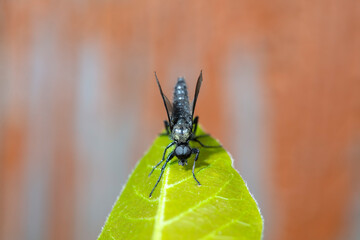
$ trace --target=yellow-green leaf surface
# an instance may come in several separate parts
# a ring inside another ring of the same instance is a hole
[[[160,174],[160,166],[149,178],[148,175],[154,165],[160,161],[165,147],[171,142],[167,136],[160,136],[155,141],[143,158],[140,160],[111,211],[98,239],[103,240],[142,239],[166,240],[177,239],[261,239],[263,227],[263,221],[256,203],[242,178],[232,165],[232,160],[228,153],[222,148],[203,148],[195,142],[190,146],[200,148],[200,153],[195,170],[196,176],[202,185],[198,186],[192,176],[192,166],[194,159],[194,155],[189,159],[187,167],[178,165],[176,157],[169,163],[162,178],[153,195],[150,199],[149,195]],[[205,137],[200,139],[206,145],[219,145],[212,137]],[[198,130],[198,134],[203,134],[202,130]]]

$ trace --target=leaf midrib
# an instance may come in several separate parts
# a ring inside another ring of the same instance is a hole
[[[170,169],[170,167],[169,167],[165,169],[163,180],[164,183],[162,185],[160,191],[159,202],[156,216],[154,225],[154,229],[153,240],[158,240],[162,238],[162,230],[164,226],[164,220],[165,206],[166,198],[167,182]]]

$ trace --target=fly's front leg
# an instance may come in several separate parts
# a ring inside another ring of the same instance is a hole
[[[161,133],[158,135],[163,136],[169,136],[170,134],[170,129],[169,131],[170,127],[169,122],[166,120],[164,120],[164,124],[166,132],[167,133]]]
[[[169,144],[165,149],[163,155],[162,160],[155,165],[157,166],[154,166],[152,170],[149,174],[148,176],[150,177],[150,176],[157,167],[164,161],[166,152],[168,148],[169,148],[175,144],[175,142],[173,142]]]
[[[201,184],[200,183],[195,176],[194,169],[195,171],[195,164],[198,158],[200,150],[196,148],[193,148],[192,151],[193,154],[196,154],[193,165],[192,172],[193,176],[195,180],[198,184],[200,186]]]
[[[167,158],[166,161],[163,166],[162,166],[160,175],[157,181],[150,194],[149,197],[151,197],[156,187],[160,181],[165,169],[168,162],[173,158],[175,154],[174,155],[174,151],[170,153]]]

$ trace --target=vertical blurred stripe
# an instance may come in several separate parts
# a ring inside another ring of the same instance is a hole
[[[111,156],[109,148],[113,148],[115,142],[109,141],[106,136],[107,136],[106,128],[112,126],[106,126],[106,116],[103,107],[103,102],[104,86],[107,82],[104,71],[104,60],[101,51],[101,41],[95,38],[84,41],[79,47],[78,56],[77,60],[79,65],[76,106],[75,119],[76,146],[78,150],[76,168],[78,175],[76,182],[76,226],[75,239],[88,239],[92,238],[98,234],[97,229],[102,227],[96,219],[105,218],[108,208],[100,201],[104,196],[108,196],[107,198],[115,197],[114,193],[108,197],[110,188],[104,187],[110,182],[116,182],[103,170],[112,169],[110,160],[115,160]],[[125,174],[119,172],[119,176]]]
[[[26,207],[24,215],[24,219],[26,228],[25,236],[29,239],[45,239],[49,236],[50,218],[48,214],[51,210],[51,198],[49,194],[53,187],[52,182],[54,175],[50,170],[53,169],[55,160],[54,151],[57,146],[55,146],[55,132],[56,126],[54,122],[55,115],[53,107],[54,101],[54,88],[56,84],[56,79],[52,76],[56,69],[54,66],[45,67],[58,55],[57,40],[54,29],[47,24],[39,22],[34,22],[32,26],[32,44],[30,48],[29,59],[30,66],[29,83],[29,99],[28,103],[29,113],[29,131],[27,141],[25,172],[25,194]]]
[[[253,51],[248,47],[236,45],[229,48],[229,58],[224,67],[227,71],[224,75],[227,79],[224,94],[227,103],[232,107],[227,107],[225,113],[228,117],[228,126],[226,130],[231,137],[231,141],[227,143],[229,150],[233,157],[235,166],[246,181],[249,188],[254,196],[257,200],[265,219],[272,219],[276,218],[271,211],[271,202],[268,195],[269,191],[268,177],[265,169],[269,167],[269,160],[270,158],[268,153],[269,145],[267,138],[270,124],[270,120],[266,115],[265,109],[270,103],[266,103],[263,77],[264,69],[263,56],[259,56],[258,52]],[[266,221],[266,228],[272,228],[272,221]]]
[[[101,145],[103,141],[101,137],[101,121],[102,117],[101,104],[101,97],[102,83],[107,82],[103,78],[104,74],[103,67],[103,57],[100,50],[101,42],[97,39],[88,39],[79,46],[77,62],[79,63],[79,67],[75,116],[75,124],[76,144],[78,151],[76,169],[78,173],[76,184],[76,194],[75,239],[89,239],[97,233],[93,230],[99,227],[93,224],[94,219],[101,216],[93,215],[102,207],[98,199],[104,194],[102,186],[106,184],[105,180],[102,176],[102,169],[106,168],[107,160],[101,156]]]
[[[28,56],[28,44],[24,41],[28,36],[27,25],[28,15],[24,13],[20,19],[13,13],[5,11],[2,13],[5,21],[3,21],[0,35],[2,45],[2,59],[4,69],[4,73],[1,77],[3,82],[1,83],[3,98],[5,105],[2,112],[1,120],[2,124],[1,128],[2,132],[0,142],[2,146],[0,177],[0,239],[23,239],[25,222],[23,219],[23,212],[25,209],[24,190],[24,151],[26,147],[27,127],[27,110],[26,101],[28,98],[27,90],[28,84],[25,79],[28,73],[29,67],[26,57]],[[7,4],[3,3],[1,5],[8,11]]]

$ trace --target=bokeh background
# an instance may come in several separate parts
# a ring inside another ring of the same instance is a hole
[[[359,185],[360,163],[360,0],[316,0],[312,1],[292,0],[228,0],[224,1],[202,0],[147,1],[143,0],[10,1],[2,0],[0,4],[0,239],[8,240],[33,239],[96,239],[115,200],[132,169],[163,127],[166,116],[153,74],[156,69],[165,92],[171,97],[177,76],[186,76],[192,97],[198,74],[203,70],[204,79],[196,111],[204,128],[223,143],[235,160],[235,165],[258,201],[265,219],[265,239],[275,240],[304,239],[360,239],[360,196]]]

